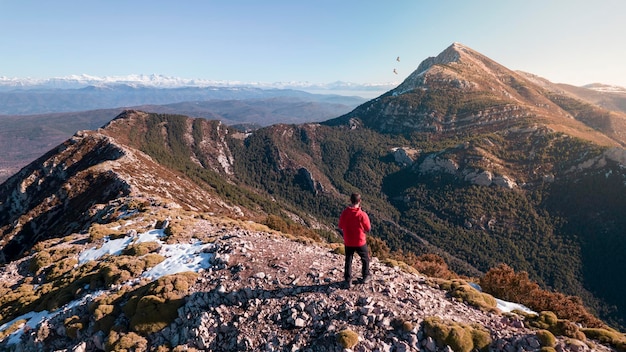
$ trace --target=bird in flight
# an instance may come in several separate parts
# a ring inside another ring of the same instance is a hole
[[[396,60],[396,61],[400,62],[400,57],[398,56]]]
[[[393,72],[394,74],[398,74],[396,69],[394,67]]]

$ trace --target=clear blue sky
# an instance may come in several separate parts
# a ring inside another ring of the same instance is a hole
[[[83,74],[98,76],[117,76],[131,74],[157,74],[187,78],[251,82],[307,81],[314,83],[341,81],[360,83],[402,82],[426,57],[436,55],[454,42],[460,42],[488,56],[509,68],[534,73],[553,81],[579,85],[596,82],[626,86],[626,0],[529,0],[519,1],[497,0],[434,0],[430,1],[410,0],[381,1],[358,0],[197,0],[161,1],[157,0],[0,0],[0,76],[46,78]],[[395,67],[399,74],[392,74]]]

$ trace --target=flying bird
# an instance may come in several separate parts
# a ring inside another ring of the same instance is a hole
[[[396,69],[394,67],[393,72],[394,74],[398,74]]]
[[[400,57],[398,56],[396,60],[396,61],[400,62]]]

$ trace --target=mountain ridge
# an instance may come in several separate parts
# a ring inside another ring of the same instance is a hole
[[[623,169],[626,153],[612,137],[605,136],[606,145],[594,143],[604,133],[568,116],[571,107],[511,70],[501,69],[503,80],[494,83],[482,78],[477,65],[462,66],[462,55],[448,67],[433,63],[424,73],[428,79],[402,95],[391,92],[361,105],[342,117],[321,123],[271,125],[246,134],[216,121],[179,115],[126,111],[99,130],[80,132],[0,185],[0,228],[5,277],[16,274],[6,268],[23,268],[9,288],[36,302],[31,306],[16,305],[9,294],[0,304],[0,310],[14,319],[32,307],[56,308],[97,288],[123,290],[86,309],[63,318],[66,331],[56,333],[64,345],[118,346],[132,337],[142,345],[205,346],[252,349],[258,336],[238,325],[261,316],[291,330],[276,338],[277,347],[309,340],[293,340],[294,327],[314,331],[330,350],[337,349],[334,331],[316,330],[313,315],[302,316],[299,301],[281,300],[279,317],[256,308],[273,294],[327,294],[344,302],[354,297],[333,286],[341,272],[327,267],[317,272],[315,260],[301,273],[309,282],[284,292],[266,288],[278,274],[259,268],[290,269],[282,251],[274,251],[266,259],[244,254],[254,248],[236,241],[247,236],[240,229],[277,229],[298,236],[298,243],[324,242],[328,251],[341,251],[334,224],[350,192],[362,193],[365,210],[372,215],[371,250],[383,261],[408,271],[427,255],[439,255],[436,268],[450,268],[474,280],[504,261],[548,291],[556,290],[579,296],[565,301],[587,307],[611,325],[623,324],[621,248],[626,174]],[[139,234],[150,229],[166,232],[169,244],[220,242],[215,268],[200,274],[199,283],[182,274],[127,287],[123,283],[147,270],[153,260],[162,260],[161,244],[142,245],[85,266],[73,262],[79,252]],[[403,333],[396,329],[393,344],[376,334],[373,345],[361,340],[363,350],[413,348],[412,341],[432,352],[447,347],[432,337],[428,317],[410,311],[448,304],[438,298],[411,305],[408,322],[417,324]],[[588,349],[595,325],[574,316],[569,324],[558,317],[570,330],[552,330],[562,350]],[[532,327],[534,317],[500,315],[495,310],[483,324],[493,338],[491,348],[506,350],[495,322]],[[340,324],[369,337],[362,327],[379,321],[367,314],[352,314],[362,308],[343,305]],[[465,300],[470,293],[467,282],[434,280],[437,286],[447,291],[444,299]],[[403,279],[387,293],[393,305],[421,299],[413,293],[404,300],[394,300],[399,291],[424,284]],[[160,310],[172,320],[147,323],[137,306]],[[520,345],[522,335],[529,350],[540,350],[530,333],[516,331],[512,349]],[[39,327],[23,339],[35,347],[37,336],[52,337]],[[173,332],[188,326],[207,342]],[[606,329],[616,350],[624,334]],[[236,318],[238,304],[252,309],[253,315]],[[384,282],[374,282],[366,292],[386,292]],[[188,296],[190,286],[199,287],[209,294]],[[556,121],[576,121],[558,130],[551,128]],[[558,310],[548,300],[536,310]],[[60,301],[45,290],[58,286]],[[218,279],[222,276],[234,277],[241,272],[234,284]],[[528,102],[559,101],[539,108]],[[202,322],[183,317],[187,314],[202,314]],[[53,249],[53,243],[72,248],[69,252]],[[546,118],[528,113],[558,111]],[[233,252],[248,259],[228,261]],[[381,322],[387,335],[395,327]],[[480,86],[505,88],[494,93]],[[211,220],[210,228],[201,229],[203,220]],[[582,120],[593,118],[580,108]],[[230,234],[225,222],[239,229]],[[261,267],[248,271],[257,259]],[[460,49],[453,44],[451,58]],[[189,310],[176,310],[187,303]],[[251,338],[248,343],[234,336]],[[302,300],[306,308],[313,300]]]

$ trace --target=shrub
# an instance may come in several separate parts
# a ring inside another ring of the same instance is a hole
[[[193,272],[185,272],[177,274],[165,276],[145,286],[139,288],[128,295],[129,299],[123,308],[124,313],[130,320],[130,328],[134,331],[147,334],[158,331],[170,324],[178,315],[177,311],[184,303],[183,297],[187,294],[189,287],[197,279],[197,274]]]
[[[320,236],[313,230],[297,223],[291,220],[287,219],[274,215],[268,215],[268,216],[263,223],[265,225],[271,229],[288,234],[292,234],[297,236],[306,237],[311,239],[319,243],[321,240]]]
[[[94,327],[94,331],[102,331],[108,333],[112,328],[116,318],[117,310],[114,305],[102,304],[100,305],[94,305],[93,311]]]
[[[406,317],[400,317],[393,319],[391,322],[392,327],[393,327],[398,330],[401,330],[407,332],[414,330],[415,324]]]
[[[137,256],[141,256],[158,250],[162,246],[158,242],[154,241],[144,242],[130,245],[121,253],[124,255]]]
[[[543,311],[537,316],[530,316],[526,318],[526,324],[531,327],[548,331],[557,336],[564,336],[580,340],[585,340],[585,335],[576,324],[570,321],[562,319],[558,319],[555,313],[548,311]]]
[[[24,319],[22,319],[14,322],[13,324],[2,331],[0,331],[0,341],[4,339],[8,336],[21,328],[28,321]]]
[[[66,258],[56,261],[51,265],[47,271],[46,277],[46,281],[50,282],[55,280],[59,278],[66,273],[70,271],[78,264],[78,260],[75,258]]]
[[[602,343],[605,343],[610,345],[620,352],[626,352],[626,335],[611,329],[595,328],[585,328],[581,330],[587,338],[596,340]]]
[[[359,335],[355,332],[351,330],[347,329],[346,329],[339,332],[338,333],[336,337],[338,343],[344,348],[348,349],[352,349],[358,343],[359,339]]]
[[[528,273],[525,272],[515,273],[513,269],[505,264],[501,264],[496,267],[491,269],[481,278],[480,283],[483,291],[505,300],[517,302],[537,311],[553,311],[561,318],[570,320],[588,327],[596,327],[600,328],[605,327],[604,323],[587,311],[580,298],[573,296],[567,296],[561,293],[547,291],[542,289],[528,278]]]
[[[450,281],[440,281],[440,288],[448,291],[451,296],[467,303],[482,310],[488,311],[493,309],[498,305],[494,297],[486,293],[480,292],[468,284],[465,280],[455,279]]]
[[[381,261],[382,261],[390,257],[390,250],[387,244],[382,239],[372,236],[367,235],[367,243],[372,255],[376,257]]]
[[[74,316],[69,317],[64,320],[64,325],[66,329],[66,335],[72,339],[76,339],[78,336],[79,332],[83,329],[85,322],[78,316],[74,315]]]
[[[106,348],[106,351],[129,352],[142,352],[148,350],[148,345],[147,340],[143,337],[137,334],[132,332],[124,334],[113,331],[109,334],[105,348]]]
[[[426,317],[423,323],[425,334],[431,337],[436,341],[438,345],[443,346],[448,345],[453,351],[460,352],[469,352],[475,349],[486,351],[492,341],[489,332],[484,328],[478,325],[468,325],[452,321],[445,321],[437,317]]]
[[[144,334],[148,334],[156,332],[164,328],[172,322],[178,315],[177,311],[184,303],[184,299],[176,299],[170,300],[154,295],[150,295],[139,298],[135,311],[131,313],[130,324],[130,328],[134,331]]]
[[[413,267],[404,262],[393,259],[388,258],[388,259],[383,260],[382,263],[390,267],[398,267],[402,270],[406,272],[415,274],[419,274],[419,272]]]
[[[418,256],[414,263],[409,263],[414,267],[421,273],[428,276],[433,277],[447,279],[451,279],[456,278],[457,275],[450,271],[447,264],[443,258],[435,254],[430,253]]]
[[[537,330],[536,335],[541,344],[541,346],[548,347],[554,347],[556,344],[556,339],[555,337],[550,331],[541,329],[543,330]]]
[[[106,225],[100,224],[94,223],[96,224],[92,224],[88,231],[89,235],[90,242],[94,242],[103,238],[108,237],[106,236],[113,238],[122,235],[126,234],[120,231],[112,229]]]
[[[76,255],[80,250],[79,246],[74,246],[66,247],[59,249],[47,249],[43,243],[40,246],[43,248],[38,249],[31,259],[29,265],[29,271],[35,274],[38,274],[40,270],[45,268],[62,260],[67,259],[75,259]],[[73,263],[72,265],[67,266],[70,270],[73,266]],[[62,269],[66,271],[68,270]]]

